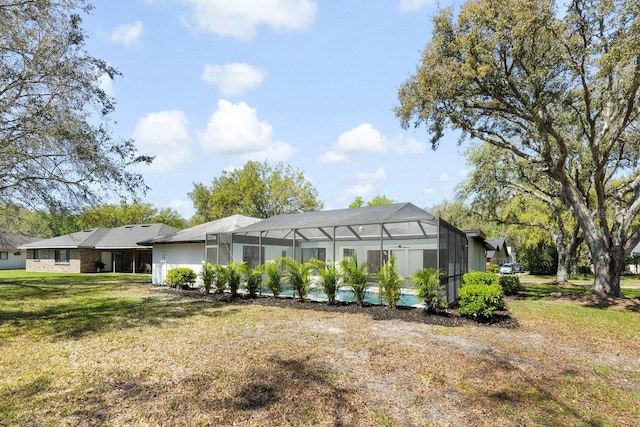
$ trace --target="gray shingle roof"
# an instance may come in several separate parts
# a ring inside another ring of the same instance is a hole
[[[36,241],[41,239],[30,237],[25,236],[13,233],[3,229],[0,229],[0,249],[7,250],[12,250],[16,249],[21,245]]]
[[[112,229],[108,234],[95,245],[95,249],[137,248],[143,246],[137,243],[147,239],[172,233],[178,231],[176,228],[162,224],[150,224],[128,225]]]
[[[386,238],[395,237],[420,236],[437,232],[438,221],[436,217],[410,203],[398,203],[389,205],[322,211],[308,212],[275,216],[237,230],[234,234],[256,235],[262,232],[264,237],[287,238],[292,237],[292,230],[297,230],[298,237],[316,240],[332,239],[335,227],[336,239],[347,238],[380,238],[380,224],[384,225]]]
[[[50,249],[57,248],[68,249],[78,248],[101,249],[123,249],[141,247],[136,242],[164,234],[176,231],[178,229],[162,224],[140,224],[136,225],[125,226],[112,229],[101,227],[91,229],[21,245],[19,249]]]
[[[234,215],[228,217],[206,223],[190,228],[174,232],[174,233],[164,235],[144,241],[138,242],[142,245],[150,246],[154,244],[181,243],[197,243],[204,242],[207,234],[226,233],[230,233],[240,228],[262,221],[258,218],[240,215]]]

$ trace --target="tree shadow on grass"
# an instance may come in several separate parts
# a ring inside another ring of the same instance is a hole
[[[54,341],[58,339],[78,339],[88,334],[149,325],[159,325],[167,321],[186,318],[196,315],[216,316],[230,314],[238,310],[212,310],[220,305],[197,300],[185,299],[177,295],[123,296],[108,292],[116,289],[100,285],[96,288],[92,286],[67,287],[63,290],[55,286],[50,286],[45,289],[35,290],[27,285],[25,290],[16,293],[13,302],[11,296],[4,298],[6,309],[0,308],[0,328],[0,338],[7,338],[24,335],[31,335],[47,337]],[[19,300],[26,300],[26,304],[10,304]]]
[[[502,384],[495,378],[506,378],[508,385],[498,386],[493,390],[477,390],[478,395],[472,399],[486,399],[492,403],[488,405],[480,403],[482,407],[491,407],[500,406],[499,413],[509,413],[511,420],[517,425],[527,425],[533,423],[543,425],[574,425],[597,426],[603,425],[603,421],[593,414],[587,413],[579,407],[586,402],[572,402],[567,398],[561,397],[563,387],[568,383],[579,381],[579,372],[571,368],[567,368],[556,374],[550,375],[531,375],[516,366],[512,361],[505,357],[493,354],[487,354],[488,358],[475,366],[481,366],[473,375],[479,378],[492,379],[491,384]]]

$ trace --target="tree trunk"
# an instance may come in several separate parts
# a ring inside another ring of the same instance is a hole
[[[557,239],[556,244],[556,249],[558,256],[558,260],[556,274],[556,282],[560,284],[568,283],[569,279],[569,270],[571,262],[570,257],[568,253],[567,247]]]
[[[565,284],[569,282],[569,273],[568,266],[566,262],[559,262],[558,265],[556,275],[556,282],[559,284]]]
[[[609,248],[603,245],[599,247],[590,247],[595,277],[594,286],[593,291],[603,296],[623,297],[620,286],[620,280],[621,274],[624,268],[624,252],[617,247]]]

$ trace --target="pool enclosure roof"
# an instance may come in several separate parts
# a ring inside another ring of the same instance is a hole
[[[292,239],[307,241],[355,240],[379,240],[436,237],[438,233],[438,218],[410,203],[399,203],[389,205],[322,211],[308,212],[275,216],[234,231],[233,235],[259,236],[263,238]]]
[[[202,224],[193,227],[140,242],[141,245],[151,246],[154,244],[193,243],[201,243],[205,242],[207,234],[230,233],[240,228],[255,223],[261,219],[252,217],[240,215],[234,215],[227,217]]]

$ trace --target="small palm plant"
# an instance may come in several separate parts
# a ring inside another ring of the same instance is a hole
[[[267,264],[265,270],[266,276],[265,285],[273,294],[273,296],[277,298],[282,290],[282,281],[283,271],[282,264],[281,260],[277,259],[272,261]]]
[[[224,289],[228,287],[232,298],[236,297],[241,283],[245,268],[246,268],[244,263],[235,263],[234,261],[230,261],[226,266],[220,266],[217,271],[218,287],[220,289]]]
[[[309,277],[314,270],[318,268],[318,263],[313,261],[299,262],[289,258],[285,258],[283,262],[285,266],[285,270],[284,275],[289,284],[292,288],[294,294],[297,294],[300,301],[304,301],[304,299],[307,295],[309,290]]]
[[[260,264],[252,268],[248,267],[245,272],[246,284],[245,286],[247,290],[248,294],[250,298],[255,298],[261,286],[263,279],[264,267]]]
[[[418,291],[418,297],[425,303],[425,307],[428,312],[436,312],[441,309],[446,308],[447,305],[442,295],[443,289],[440,279],[442,272],[432,268],[426,268],[416,272],[411,276],[412,282]]]
[[[379,281],[379,293],[387,302],[390,308],[395,309],[397,308],[397,303],[401,296],[401,290],[404,279],[398,272],[395,266],[396,257],[392,255],[387,263],[385,262],[377,274]]]
[[[367,270],[371,264],[368,263],[358,264],[357,256],[347,257],[340,260],[340,266],[343,282],[351,287],[358,305],[362,307],[368,287],[368,275]]]
[[[208,262],[203,264],[201,272],[199,274],[203,282],[203,291],[205,294],[209,294],[213,283],[216,279],[216,269],[214,265]]]
[[[336,297],[336,293],[339,286],[340,275],[339,271],[334,264],[330,264],[319,270],[320,280],[320,285],[327,296],[329,306],[335,304]]]
[[[214,264],[215,276],[215,293],[220,294],[224,292],[227,285],[227,272],[226,267],[220,264]]]

